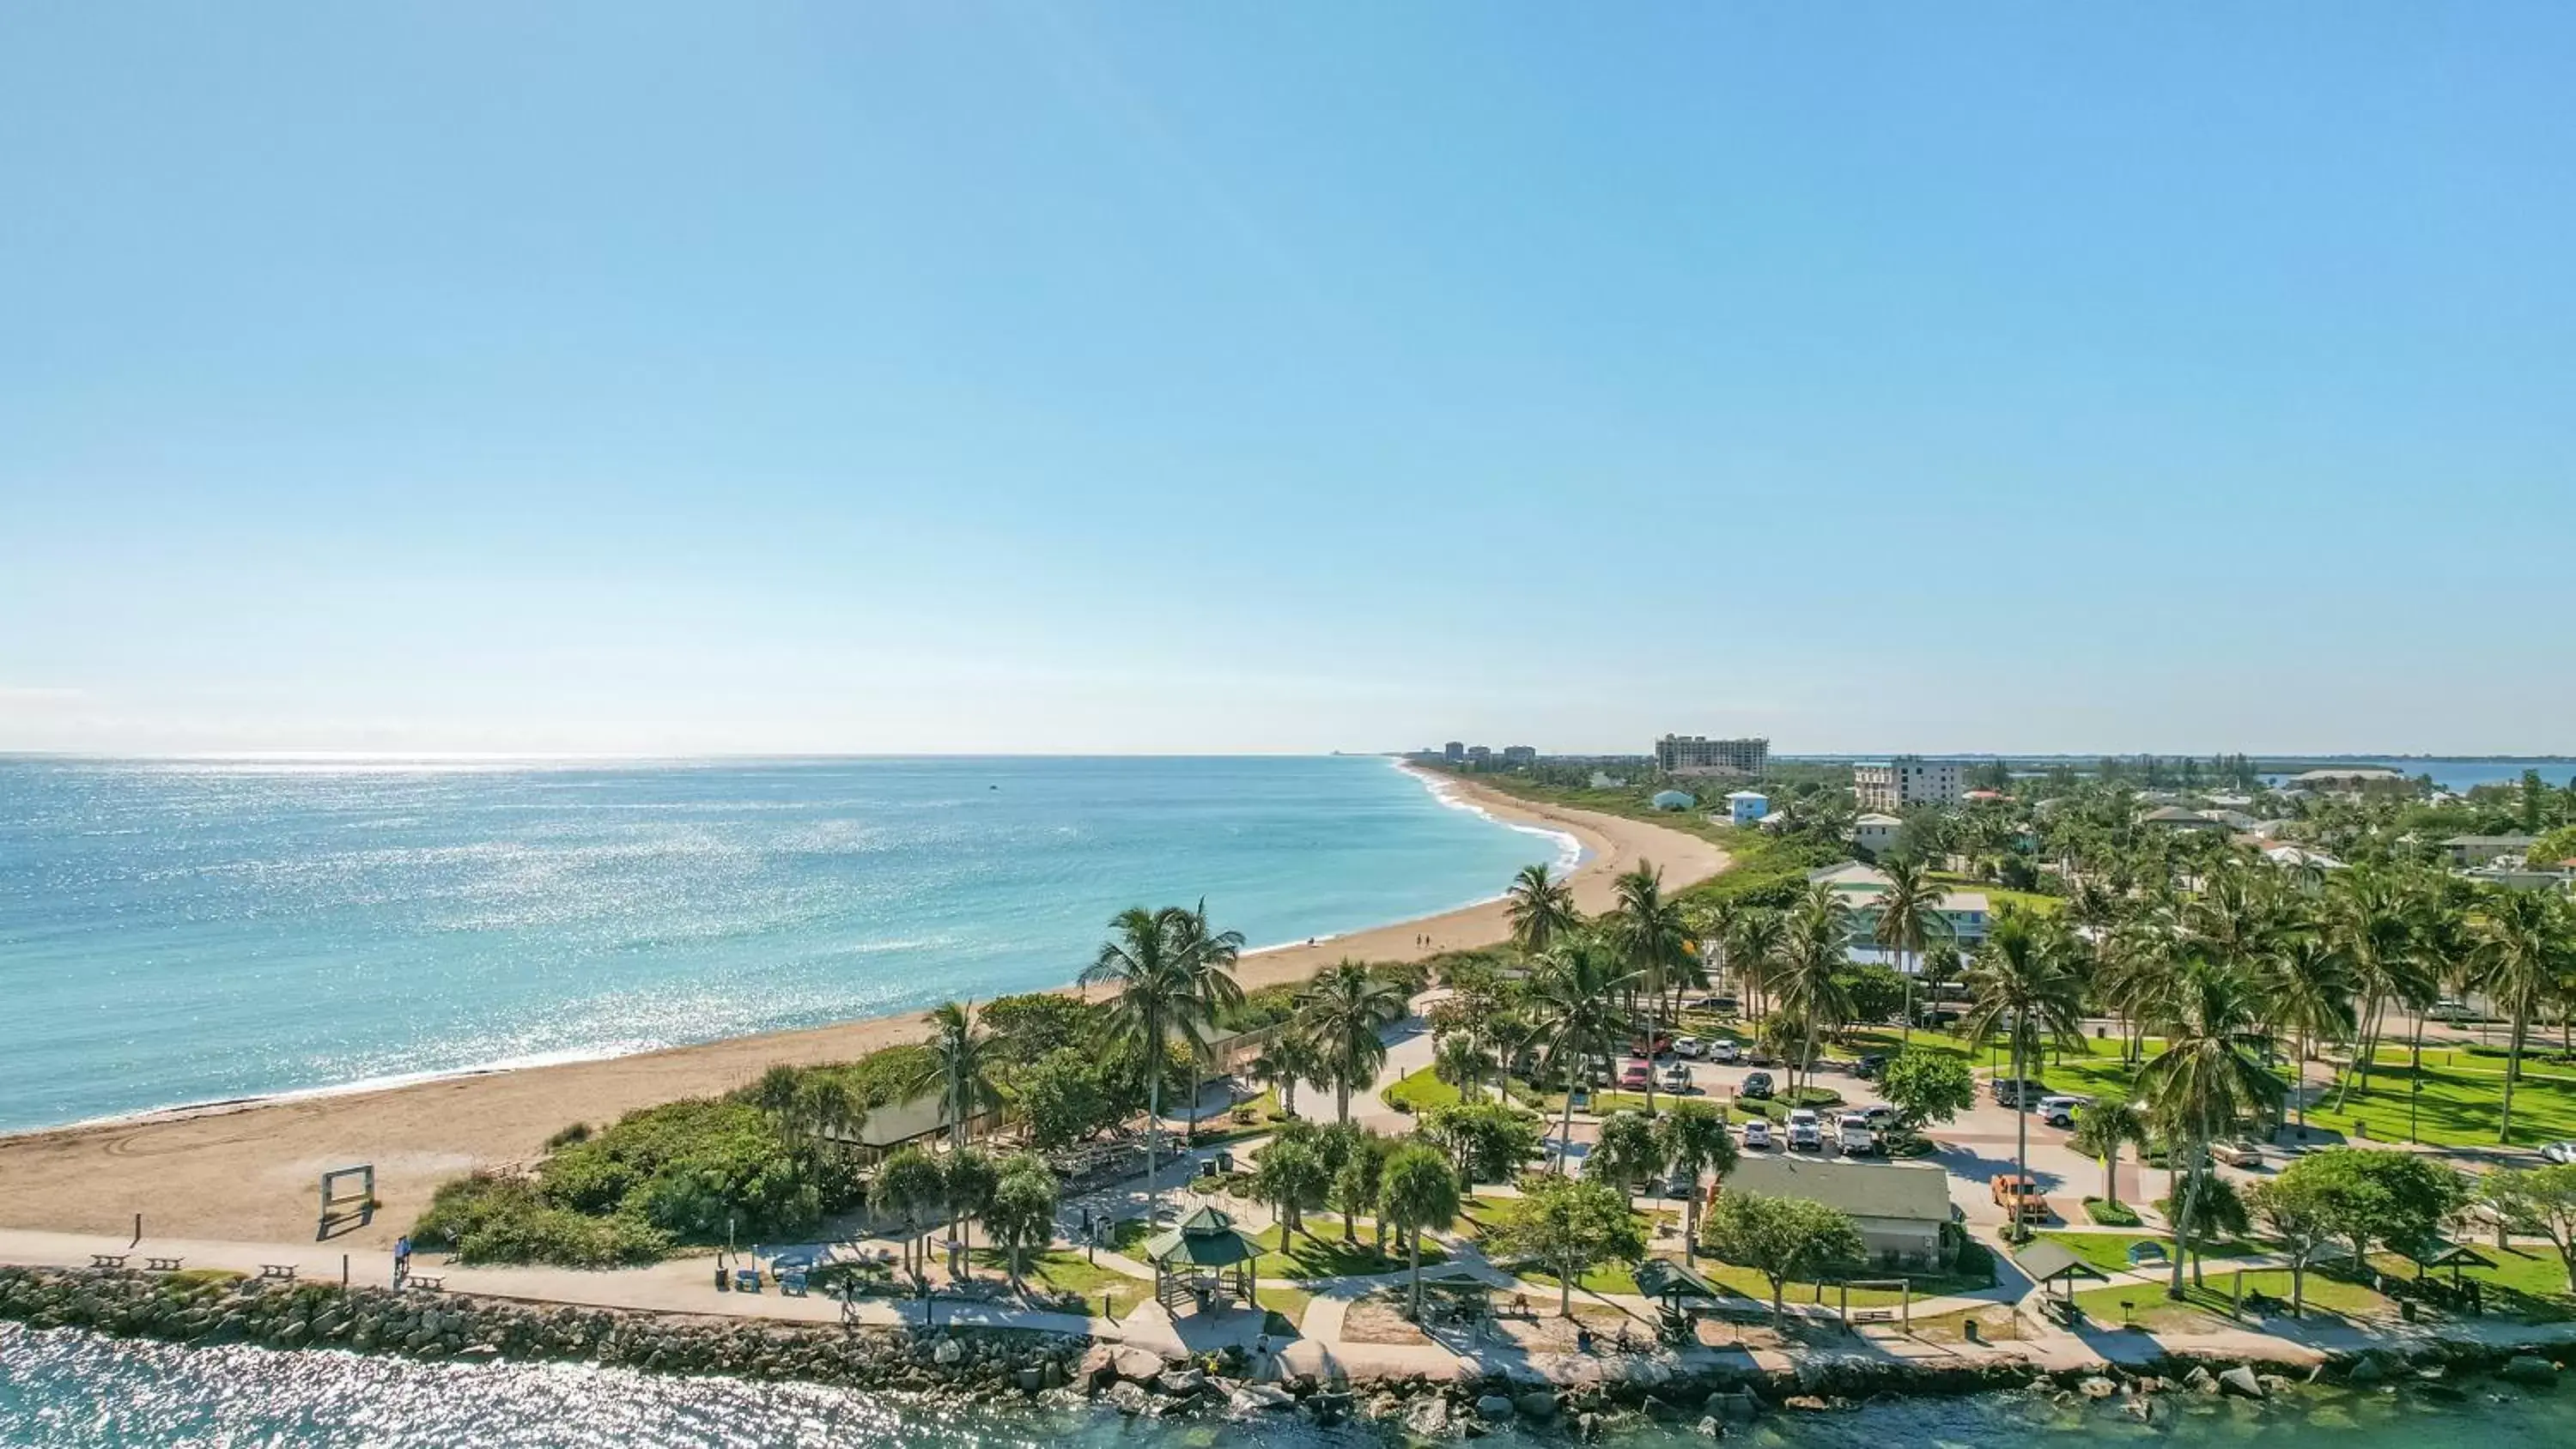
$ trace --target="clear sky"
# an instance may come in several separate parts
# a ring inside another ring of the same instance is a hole
[[[21,4],[0,8],[0,749],[1323,751],[1468,740],[1637,751],[1662,731],[1770,734],[1780,750],[2576,751],[2576,8],[2561,3],[1993,4],[559,4]]]

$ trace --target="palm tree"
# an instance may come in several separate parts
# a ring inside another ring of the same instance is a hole
[[[1552,878],[1545,864],[1532,864],[1522,868],[1506,892],[1506,914],[1514,944],[1529,957],[1541,955],[1579,927],[1581,918],[1575,906],[1570,883],[1561,878]]]
[[[2358,984],[2348,958],[2333,937],[2302,930],[2284,938],[2265,965],[2264,980],[2272,1025],[2290,1030],[2296,1041],[2293,1069],[2299,1124],[2304,1133],[2307,1095],[2304,1084],[2311,1042],[2337,1039],[2357,1029],[2354,999]]]
[[[2548,997],[2558,991],[2569,966],[2570,942],[2564,907],[2546,892],[2507,889],[2486,899],[2473,926],[2477,941],[2475,960],[2481,982],[2493,1001],[2505,1008],[2509,1016],[2508,1065],[2503,1088],[2498,1142],[2509,1142],[2514,1091],[2530,1024]]]
[[[1107,1025],[1114,1038],[1136,1046],[1146,1067],[1149,1116],[1147,1134],[1147,1191],[1149,1214],[1159,1206],[1156,1176],[1160,1147],[1160,1091],[1169,1045],[1177,1035],[1195,1053],[1203,1044],[1208,1019],[1195,952],[1207,948],[1190,923],[1190,912],[1175,906],[1152,912],[1140,907],[1124,911],[1110,922],[1116,936],[1102,945],[1094,962],[1078,979],[1083,986],[1105,983],[1117,988],[1108,1005]]]
[[[875,1201],[898,1212],[906,1226],[904,1250],[906,1271],[926,1274],[926,1267],[915,1268],[915,1251],[923,1232],[924,1214],[943,1205],[946,1195],[945,1173],[937,1159],[918,1146],[903,1148],[890,1157],[880,1170],[872,1195]]]
[[[2347,962],[2362,1004],[2357,1016],[2358,1037],[2353,1055],[2354,1074],[2345,1080],[2343,1098],[2356,1085],[2366,1093],[2380,1038],[2383,1013],[2391,1002],[2427,1008],[2438,994],[2416,936],[2417,913],[2399,883],[2379,871],[2356,867],[2341,874],[2328,901],[2329,933]]]
[[[1316,977],[1298,996],[1294,1028],[1315,1045],[1325,1064],[1325,1076],[1336,1092],[1337,1122],[1348,1123],[1351,1092],[1370,1085],[1388,1055],[1381,1029],[1405,1017],[1409,1007],[1402,983],[1347,959]]]
[[[934,1009],[923,1018],[933,1027],[932,1060],[910,1089],[916,1095],[938,1094],[949,1121],[952,1152],[964,1149],[970,1119],[999,1098],[990,1078],[990,1036],[976,1028],[971,1004],[951,1001]]]
[[[983,1219],[990,1237],[1009,1252],[1008,1272],[1015,1291],[1022,1288],[1024,1252],[1043,1247],[1052,1240],[1059,1197],[1058,1180],[1040,1157],[1022,1153],[1003,1162],[999,1181]]]
[[[1315,1044],[1293,1028],[1293,1024],[1275,1034],[1267,1050],[1251,1064],[1250,1069],[1255,1078],[1265,1083],[1278,1093],[1282,1113],[1295,1118],[1295,1094],[1300,1083],[1324,1085],[1328,1066]]]
[[[1562,1173],[1566,1147],[1570,1142],[1571,1112],[1579,1065],[1591,1053],[1607,1057],[1610,1045],[1621,1025],[1617,995],[1633,982],[1633,973],[1623,971],[1617,957],[1594,941],[1573,937],[1541,956],[1531,980],[1531,1000],[1539,1035],[1550,1063],[1560,1067],[1567,1095],[1552,1167]]]
[[[1224,1019],[1226,1013],[1242,1004],[1243,992],[1233,975],[1245,940],[1240,932],[1216,932],[1209,926],[1203,898],[1192,911],[1181,913],[1174,929],[1201,1021],[1212,1024]],[[1194,1145],[1202,1080],[1199,1070],[1207,1045],[1202,1037],[1190,1040],[1192,1076],[1191,1111],[1185,1129],[1185,1140]]]
[[[1461,1208],[1462,1190],[1457,1176],[1442,1153],[1429,1146],[1414,1144],[1395,1149],[1381,1170],[1377,1212],[1378,1223],[1400,1231],[1408,1243],[1411,1284],[1411,1313],[1418,1322],[1422,1312],[1421,1239],[1426,1230],[1447,1228]]]
[[[952,1152],[943,1168],[945,1200],[952,1231],[949,1247],[950,1273],[953,1279],[971,1276],[971,1224],[988,1209],[998,1185],[998,1173],[991,1159],[981,1152],[970,1148]]]
[[[1442,1040],[1435,1053],[1433,1065],[1435,1077],[1457,1089],[1465,1100],[1477,1100],[1485,1073],[1493,1067],[1493,1058],[1483,1050],[1475,1038],[1459,1031]]]
[[[1847,968],[1852,931],[1851,910],[1831,885],[1820,881],[1810,887],[1787,922],[1775,959],[1776,1009],[1800,1023],[1800,1051],[1790,1070],[1793,1100],[1801,1078],[1811,1070],[1819,1028],[1829,1023],[1838,1025],[1849,1017],[1849,999],[1841,980]]]
[[[1901,1028],[1900,1044],[1909,1044],[1913,1010],[1914,968],[1930,939],[1951,935],[1950,922],[1940,909],[1944,893],[1919,861],[1899,858],[1880,867],[1889,882],[1879,899],[1874,936],[1879,944],[1899,954],[1899,969],[1905,980],[1905,1010]]]
[[[2263,1061],[2271,1043],[2264,1030],[2259,989],[2248,971],[2219,957],[2206,942],[2188,941],[2180,946],[2178,975],[2156,1004],[2151,1026],[2165,1039],[2164,1048],[2144,1066],[2139,1081],[2153,1119],[2161,1126],[2185,1175],[2174,1191],[2176,1247],[2168,1296],[2181,1298],[2183,1267],[2202,1179],[2208,1176],[2208,1145],[2219,1132],[2277,1109],[2284,1086]]]
[[[1638,866],[1615,879],[1616,906],[1602,924],[1606,935],[1626,957],[1638,989],[1654,1003],[1646,1019],[1645,1034],[1650,1047],[1664,1013],[1666,987],[1678,984],[1693,964],[1691,934],[1683,907],[1661,895],[1661,872],[1643,860]],[[1646,1111],[1654,1111],[1654,1083],[1651,1071],[1647,1078]]]
[[[2029,1176],[2027,1126],[2033,1103],[2020,1083],[2027,1079],[2027,1064],[2049,1043],[2080,1043],[2082,984],[2072,966],[2068,938],[2054,925],[2008,905],[1998,915],[1967,976],[1973,1001],[1961,1028],[1969,1042],[1985,1042],[1999,1030],[2007,1031],[2016,1091],[2017,1171],[2026,1182]],[[2017,1221],[2012,1230],[2025,1230]]]
[[[2069,1146],[2102,1162],[2104,1171],[2103,1198],[2111,1206],[2118,1206],[2116,1171],[2122,1149],[2130,1144],[2145,1148],[2147,1137],[2146,1123],[2135,1108],[2123,1102],[2105,1100],[2086,1105],[2080,1112]]]
[[[1745,910],[1736,921],[1725,950],[1741,982],[1746,998],[1740,1005],[1748,1019],[1767,1014],[1773,969],[1786,931],[1786,915],[1774,907]]]
[[[1735,1169],[1740,1152],[1720,1110],[1712,1103],[1687,1098],[1676,1102],[1670,1112],[1656,1122],[1659,1144],[1674,1173],[1688,1176],[1692,1188],[1685,1202],[1685,1261],[1695,1258],[1696,1226],[1700,1206],[1702,1177],[1712,1174],[1722,1180]]]

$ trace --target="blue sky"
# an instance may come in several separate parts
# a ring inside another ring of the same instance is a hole
[[[1469,739],[1632,751],[1661,731],[1770,733],[1781,749],[2576,751],[2576,632],[2566,620],[2576,473],[2576,12],[2560,5],[765,5],[11,6],[0,23],[0,749],[1323,750]]]

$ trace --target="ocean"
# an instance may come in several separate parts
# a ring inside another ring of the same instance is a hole
[[[592,1445],[652,1449],[869,1445],[897,1449],[1209,1449],[1374,1449],[1387,1441],[1362,1426],[1323,1431],[1283,1415],[1240,1425],[1124,1419],[1108,1409],[935,1405],[824,1387],[670,1376],[572,1364],[433,1364],[341,1352],[183,1346],[0,1323],[0,1445],[64,1449],[136,1449],[140,1446],[292,1446],[302,1449],[505,1449]],[[2357,1449],[2541,1449],[2566,1443],[2566,1411],[2550,1397],[2492,1386],[2442,1399],[2411,1390],[2296,1390],[2265,1406],[2228,1399],[2171,1398],[2157,1424],[2138,1424],[2113,1404],[2061,1404],[2049,1393],[1887,1401],[1843,1413],[1769,1415],[1731,1437],[1768,1449],[1869,1449],[1894,1443],[1956,1449],[2096,1449],[2103,1444],[2180,1449]],[[1608,1441],[1622,1449],[1681,1449],[1708,1444],[1686,1425],[1639,1428]],[[1482,1441],[1499,1449],[1573,1443],[1562,1430],[1502,1431]]]
[[[0,1131],[163,1107],[606,1055],[826,1023],[1058,985],[1086,966],[1119,909],[1205,901],[1213,921],[1259,945],[1298,942],[1446,910],[1496,896],[1522,864],[1571,860],[1571,838],[1514,827],[1448,801],[1383,758],[901,758],[642,763],[418,760],[0,760],[0,993],[16,1026],[0,1064]]]

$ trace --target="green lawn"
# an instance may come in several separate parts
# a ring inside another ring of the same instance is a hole
[[[2422,1074],[2420,1096],[2415,1099],[2416,1134],[2423,1142],[2451,1146],[2486,1146],[2496,1144],[2503,1084],[2500,1070],[2428,1068]],[[2343,1098],[2331,1091],[2308,1110],[2310,1124],[2377,1141],[2405,1141],[2409,1134],[2410,1083],[2406,1071],[2374,1071],[2371,1087]],[[2513,1143],[2527,1146],[2576,1137],[2576,1079],[2528,1072],[2515,1089]]]
[[[2172,1253],[2173,1241],[2169,1234],[2144,1232],[2132,1233],[2089,1232],[2081,1233],[2042,1230],[2034,1241],[2043,1240],[2061,1244],[2090,1266],[2107,1273],[2126,1271],[2130,1266],[2125,1255],[2131,1244],[2152,1241]],[[2228,1240],[2207,1245],[2200,1251],[2205,1260],[2246,1256],[2265,1251],[2260,1245],[2246,1241]]]
[[[1456,1104],[1460,1099],[1459,1090],[1436,1077],[1436,1068],[1426,1066],[1405,1076],[1387,1088],[1382,1094],[1389,1106],[1418,1116],[1438,1108]]]
[[[1986,896],[1997,911],[2008,904],[2035,914],[2053,914],[2064,909],[2065,900],[2061,897],[2019,890],[1977,881],[1965,876],[1943,872],[1935,872],[1930,875],[1932,880],[1952,890],[1977,892]]]
[[[1396,1272],[1409,1266],[1409,1256],[1390,1238],[1388,1253],[1382,1256],[1371,1246],[1372,1239],[1365,1220],[1355,1226],[1356,1244],[1345,1244],[1340,1237],[1340,1221],[1321,1214],[1309,1214],[1306,1225],[1316,1237],[1304,1232],[1293,1234],[1283,1250],[1281,1229],[1274,1225],[1255,1236],[1265,1253],[1256,1261],[1256,1275],[1265,1279],[1312,1279]],[[1425,1266],[1446,1260],[1446,1252],[1436,1242],[1425,1240],[1422,1259]]]
[[[2206,1287],[2192,1288],[2187,1274],[2185,1297],[2180,1304],[2166,1298],[2160,1287],[2125,1283],[2107,1285],[2077,1292],[2077,1304],[2098,1323],[2116,1325],[2123,1321],[2122,1301],[2132,1303],[2135,1321],[2157,1331],[2202,1332],[2242,1325],[2227,1315],[2239,1286],[2235,1272],[2209,1273]],[[2327,1314],[2351,1318],[2377,1318],[2394,1314],[2392,1302],[2367,1287],[2312,1269],[2305,1275],[2304,1308],[2309,1315]],[[2287,1302],[2292,1294],[2292,1275],[2287,1269],[2244,1272],[2241,1289],[2248,1294],[2260,1293]]]
[[[2463,1269],[2462,1278],[2480,1283],[2487,1311],[2542,1321],[2561,1321],[2576,1315],[2576,1293],[2570,1293],[2563,1265],[2553,1248],[2498,1247],[2480,1242],[2476,1250],[2497,1263],[2494,1268],[2474,1267]],[[2372,1265],[2393,1278],[2414,1279],[2419,1271],[2414,1264],[2395,1254],[2373,1254]],[[2452,1278],[2448,1268],[2432,1270],[2430,1277],[2446,1282]]]
[[[1302,1324],[1303,1317],[1313,1301],[1313,1296],[1295,1288],[1266,1283],[1258,1287],[1257,1296],[1261,1306],[1284,1321],[1293,1329]]]
[[[1121,1317],[1151,1294],[1151,1284],[1088,1261],[1082,1252],[1066,1249],[1052,1249],[1026,1255],[1023,1265],[1024,1277],[1034,1287],[1052,1291],[1079,1293],[1096,1312],[1105,1290],[1112,1300],[1112,1316]],[[1008,1252],[999,1249],[977,1248],[971,1253],[974,1264],[980,1270],[996,1275],[1007,1274]]]

